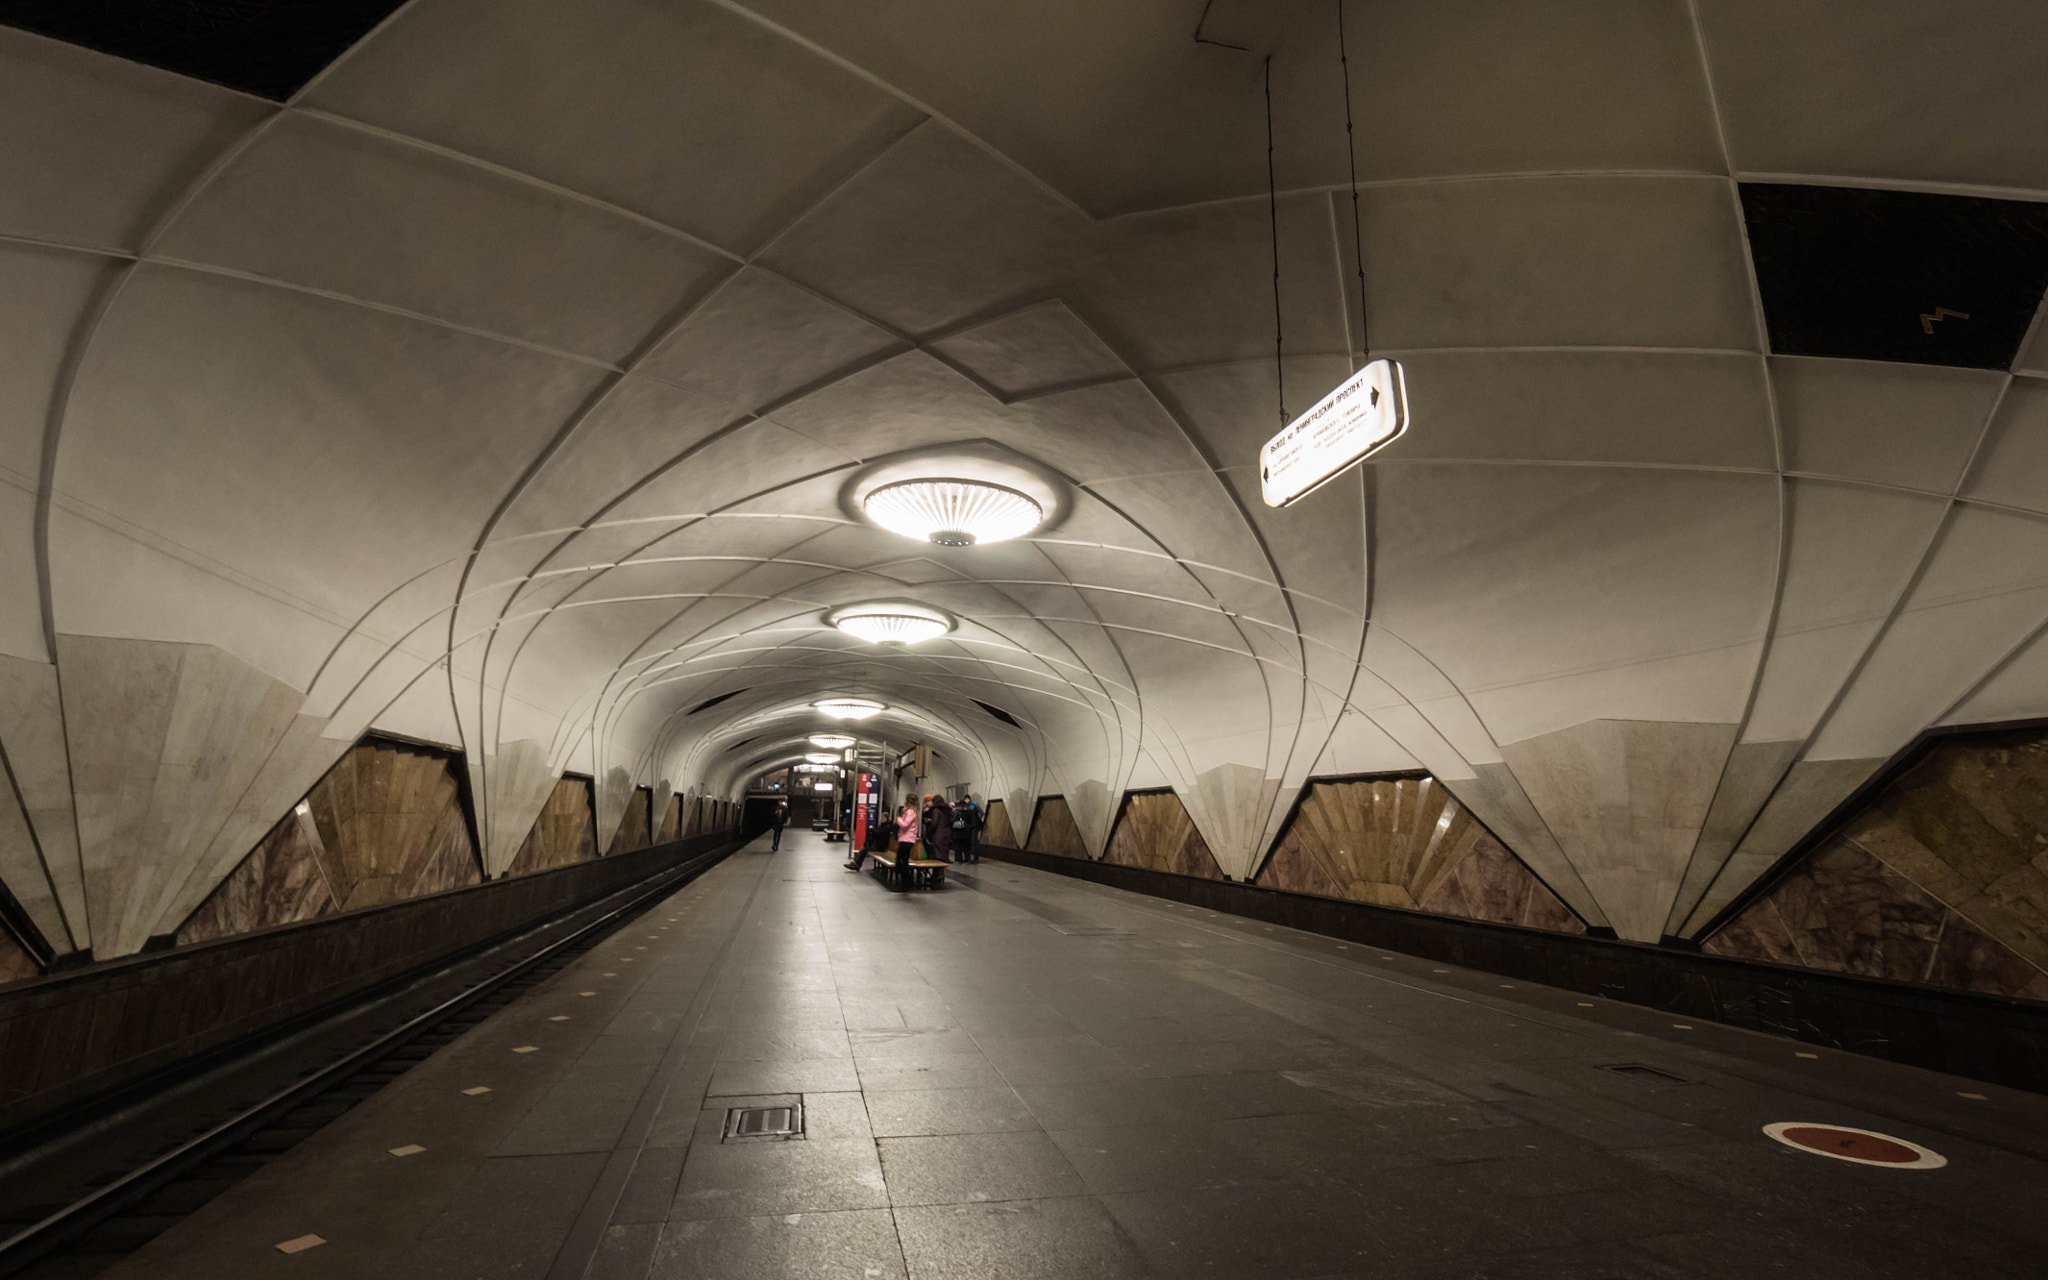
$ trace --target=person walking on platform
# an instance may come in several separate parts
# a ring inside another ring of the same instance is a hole
[[[770,823],[772,831],[771,851],[779,851],[780,839],[787,821],[787,801],[779,798],[771,810]]]
[[[966,863],[979,861],[976,851],[976,840],[982,824],[981,813],[969,794],[954,808],[952,827],[952,846],[956,861]]]

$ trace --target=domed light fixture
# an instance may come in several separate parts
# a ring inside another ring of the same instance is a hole
[[[868,493],[861,503],[866,515],[880,527],[907,537],[947,547],[962,547],[1017,538],[1033,531],[1045,519],[1041,504],[1015,489],[982,481],[952,478],[905,480],[883,486]]]
[[[813,708],[834,719],[863,720],[878,714],[885,709],[883,704],[868,699],[852,698],[832,698],[814,702]]]
[[[813,746],[829,751],[837,751],[855,745],[856,739],[850,735],[834,733],[811,734],[807,741]]]
[[[835,627],[868,643],[912,645],[948,633],[952,628],[951,620],[938,612],[915,605],[898,603],[877,603],[843,607],[830,614],[828,619]]]
[[[839,757],[832,753],[816,752],[818,753],[806,753],[805,760],[809,763],[816,765],[836,765],[839,761]]]

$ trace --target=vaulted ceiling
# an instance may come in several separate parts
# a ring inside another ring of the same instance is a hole
[[[726,795],[823,726],[810,701],[857,692],[891,706],[864,734],[938,744],[950,776],[1020,808],[1058,792],[1098,851],[1123,790],[1174,786],[1227,873],[1250,874],[1309,776],[1430,769],[1586,919],[1639,939],[1695,932],[1926,726],[2048,714],[2048,338],[2028,322],[2001,366],[1782,354],[1757,279],[1744,186],[1797,185],[2048,201],[2048,10],[2035,3],[1777,0],[1352,0],[1345,8],[1359,188],[1355,235],[1333,4],[715,0],[412,0],[276,100],[21,30],[0,40],[0,736],[20,800],[0,876],[59,932],[126,950],[203,893],[348,743],[372,728],[461,747],[501,866],[564,768],[597,776],[614,824],[631,784]],[[866,523],[848,496],[881,472],[952,467],[963,456],[1049,475],[1062,497],[1053,521],[1026,540],[964,549],[915,544]],[[1259,501],[1258,446],[1371,355],[1404,363],[1415,426],[1372,464],[1281,512]],[[952,634],[907,651],[874,649],[824,625],[836,605],[910,598],[957,618]],[[85,907],[107,876],[141,878],[115,910]],[[1277,196],[1267,191],[1268,53]]]

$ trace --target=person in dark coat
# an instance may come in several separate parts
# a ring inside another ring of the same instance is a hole
[[[952,849],[956,862],[967,863],[980,861],[976,852],[976,840],[982,824],[981,812],[969,794],[953,809],[952,834]]]
[[[934,795],[928,808],[925,835],[928,857],[938,861],[951,861],[953,810],[942,796]]]
[[[772,831],[771,851],[779,851],[780,839],[787,821],[787,801],[779,798],[772,808],[770,820]]]

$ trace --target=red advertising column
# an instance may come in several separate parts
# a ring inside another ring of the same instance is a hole
[[[858,850],[866,847],[867,830],[878,814],[879,780],[876,774],[863,772],[857,775],[852,840],[854,849]]]

